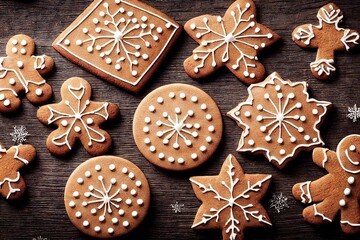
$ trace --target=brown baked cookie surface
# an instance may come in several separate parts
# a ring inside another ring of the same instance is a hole
[[[252,227],[263,227],[268,225],[272,225],[268,215],[266,211],[260,203],[260,201],[266,193],[270,183],[272,176],[263,174],[245,174],[241,166],[234,156],[229,154],[222,166],[220,173],[216,176],[205,176],[191,177],[190,179],[196,197],[202,202],[195,217],[192,228],[199,229],[222,229],[222,235],[224,240],[239,240],[244,239],[244,229]]]
[[[196,167],[205,162],[215,151],[221,140],[223,127],[221,113],[213,99],[206,93],[200,89],[190,85],[182,84],[170,84],[158,88],[146,96],[139,105],[135,113],[133,121],[133,133],[136,145],[141,153],[152,163],[157,166],[165,169],[178,171],[191,169]]]
[[[329,3],[318,10],[317,16],[319,23],[318,25],[306,24],[296,27],[292,34],[292,38],[295,43],[301,47],[306,48],[318,48],[316,59],[314,62],[310,63],[311,70],[316,79],[325,80],[331,77],[336,72],[335,63],[335,51],[348,51],[358,45],[359,33],[352,29],[345,29],[338,26],[344,17],[340,9],[333,3]]]
[[[276,33],[256,21],[256,6],[252,0],[236,0],[228,9],[223,17],[210,15],[204,15],[191,19],[185,24],[184,28],[191,38],[201,45],[193,51],[192,56],[186,59],[184,63],[184,67],[187,74],[193,78],[202,78],[208,76],[219,68],[225,66],[242,82],[248,84],[263,81],[265,73],[265,68],[258,60],[258,53],[263,49],[273,44],[281,38]]]
[[[54,48],[71,61],[83,67],[94,74],[113,84],[133,92],[138,92],[150,78],[164,58],[169,50],[173,45],[180,34],[181,28],[179,24],[161,12],[137,0],[95,0],[53,43]]]
[[[54,104],[50,104],[40,107],[37,113],[37,117],[44,125],[55,125],[59,127],[48,136],[46,144],[50,153],[57,155],[65,155],[70,153],[78,138],[84,147],[91,155],[95,156],[103,154],[108,151],[112,144],[111,136],[105,131],[100,129],[100,125],[107,121],[117,118],[119,114],[119,108],[115,103],[105,102],[99,102],[91,101],[92,90],[91,86],[85,79],[74,77],[65,81],[61,88],[61,102]]]
[[[52,89],[42,76],[48,73],[53,69],[54,63],[53,59],[45,55],[38,56],[34,55],[35,49],[35,41],[30,37],[23,34],[19,34],[10,38],[6,46],[6,57],[0,57],[0,112],[12,112],[18,110],[21,104],[20,94],[25,93],[28,100],[33,104],[39,105],[45,103],[52,95]]]
[[[90,159],[78,166],[74,171],[69,178],[65,188],[64,199],[65,208],[70,219],[74,226],[87,235],[98,238],[111,238],[123,235],[135,229],[144,219],[147,213],[150,203],[150,189],[146,178],[142,171],[135,165],[129,161],[115,156],[102,156]]]
[[[249,96],[247,100],[241,103],[227,114],[231,119],[235,120],[239,127],[243,129],[237,151],[242,152],[250,152],[258,154],[264,154],[267,159],[280,169],[284,168],[288,164],[290,160],[294,159],[300,151],[305,150],[309,151],[316,147],[324,144],[320,136],[320,127],[331,104],[330,102],[320,101],[309,97],[308,90],[308,86],[306,82],[292,82],[288,80],[283,80],[280,75],[275,72],[266,78],[263,82],[249,86],[248,90]]]
[[[336,152],[325,148],[316,148],[313,152],[313,159],[314,163],[328,172],[328,174],[314,181],[309,181],[295,184],[293,188],[293,194],[295,198],[303,203],[312,204],[304,209],[303,214],[305,220],[312,224],[320,224],[332,222],[340,211],[340,222],[342,230],[346,233],[352,234],[360,232],[360,208],[359,204],[360,196],[360,135],[354,134],[344,137],[337,146]]]
[[[26,187],[25,181],[21,176],[19,170],[27,165],[34,160],[36,156],[36,152],[35,148],[31,145],[24,145],[14,146],[6,150],[0,144],[0,194],[7,199],[12,200],[20,198],[24,194]]]

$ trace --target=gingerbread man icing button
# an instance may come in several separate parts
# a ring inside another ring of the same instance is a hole
[[[328,172],[328,174],[321,178],[314,181],[308,181],[294,185],[293,190],[294,197],[304,203],[312,205],[305,208],[303,212],[304,219],[308,222],[314,224],[319,224],[332,222],[338,212],[341,212],[341,227],[344,232],[351,234],[360,232],[360,207],[359,203],[360,197],[360,135],[354,134],[346,137],[339,142],[336,152],[325,148],[315,148],[313,154],[313,162]]]
[[[331,103],[310,98],[307,89],[308,87],[306,82],[292,82],[288,80],[283,80],[278,73],[274,73],[269,76],[261,83],[251,85],[248,89],[249,96],[247,100],[241,103],[226,114],[232,119],[243,129],[238,147],[238,152],[248,152],[264,154],[267,159],[280,169],[284,168],[288,164],[290,160],[294,159],[300,151],[305,150],[309,151],[316,147],[324,144],[321,138],[319,129],[329,108]]]
[[[222,119],[220,111],[214,101],[208,94],[196,87],[184,84],[171,84],[159,88],[147,95],[139,105],[135,113],[133,123],[133,133],[136,145],[145,158],[155,165],[165,169],[178,171],[191,169],[196,167],[206,161],[215,151],[220,142],[222,135]]]
[[[115,156],[102,156],[87,160],[76,168],[69,178],[65,187],[64,200],[65,207],[70,220],[80,231],[92,237],[99,238],[112,238],[121,236],[135,229],[144,219],[147,213],[150,203],[150,189],[146,178],[142,171],[135,165],[129,161]]]
[[[346,50],[348,51],[358,45],[359,33],[352,29],[347,29],[339,27],[339,25],[343,18],[343,15],[340,9],[333,3],[329,3],[321,8],[318,12],[317,17],[319,21],[319,25],[306,24],[296,27],[292,34],[293,41],[302,48],[318,48],[316,60],[310,64],[311,70],[316,79],[325,80],[331,77],[336,72],[335,63],[335,51],[342,51]]]
[[[34,160],[36,156],[36,152],[35,148],[31,145],[24,145],[14,146],[6,150],[0,144],[0,194],[7,199],[12,200],[20,198],[24,194],[26,187],[25,181],[21,176],[19,170],[27,165]]]
[[[108,151],[112,144],[111,136],[105,131],[100,129],[100,125],[107,121],[115,119],[119,114],[119,108],[116,104],[108,102],[99,102],[91,101],[92,89],[90,84],[85,79],[75,77],[69,79],[64,82],[61,88],[61,92],[62,102],[43,106],[37,112],[38,119],[45,125],[56,125],[58,128],[49,135],[46,144],[51,153],[57,155],[65,155],[71,151],[77,139],[79,139],[87,151],[94,156],[100,155]]]
[[[17,110],[20,106],[21,102],[19,98],[20,93],[25,92],[27,99],[33,104],[44,104],[52,95],[52,89],[42,76],[48,73],[53,69],[54,63],[51,57],[44,55],[39,56],[33,55],[35,50],[35,44],[33,39],[26,35],[20,34],[12,37],[8,42],[6,48],[7,57],[0,57],[0,112],[11,112]]]
[[[249,84],[262,81],[264,79],[265,69],[258,59],[258,54],[261,50],[270,46],[280,39],[277,34],[265,26],[256,21],[256,7],[253,1],[249,0],[236,0],[228,9],[223,17],[210,15],[203,15],[192,19],[187,22],[184,27],[186,31],[200,46],[194,50],[192,56],[186,59],[184,63],[184,67],[187,74],[193,78],[202,78],[209,75],[221,67],[225,66],[242,82]]]

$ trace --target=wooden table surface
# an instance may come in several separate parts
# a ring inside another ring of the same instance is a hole
[[[303,153],[284,170],[279,170],[260,156],[255,157],[237,153],[236,149],[242,130],[224,114],[247,98],[246,86],[239,81],[226,69],[222,69],[202,81],[193,80],[186,75],[183,69],[183,62],[197,45],[189,36],[184,32],[173,50],[142,93],[136,96],[110,85],[65,59],[51,47],[52,41],[93,1],[89,0],[0,0],[0,55],[5,56],[5,44],[12,35],[23,33],[34,37],[37,45],[37,53],[50,55],[55,59],[56,69],[47,79],[53,88],[54,96],[51,102],[56,102],[60,100],[59,90],[64,80],[74,76],[83,77],[93,85],[93,100],[106,100],[118,103],[121,109],[121,118],[106,128],[113,138],[114,145],[109,154],[129,159],[141,168],[147,177],[151,187],[151,206],[148,216],[138,229],[120,239],[139,240],[162,239],[190,240],[221,239],[221,231],[195,231],[190,228],[200,203],[193,193],[189,180],[190,175],[217,175],[228,153],[234,154],[248,173],[265,173],[273,175],[273,181],[263,203],[269,214],[274,227],[253,229],[246,232],[246,239],[346,239],[339,226],[339,217],[331,225],[317,226],[310,225],[304,221],[301,214],[304,206],[292,198],[291,189],[294,183],[321,177],[326,173],[312,162],[310,153]],[[219,105],[223,115],[224,133],[221,145],[211,159],[204,165],[190,172],[176,174],[163,171],[150,164],[138,151],[132,136],[132,119],[137,106],[145,95],[159,86],[176,82],[187,83],[201,88],[211,95]],[[70,223],[65,210],[63,200],[64,187],[71,172],[81,163],[91,157],[81,146],[76,147],[70,156],[63,158],[54,157],[48,151],[45,145],[46,138],[52,129],[41,124],[36,117],[37,108],[24,99],[22,107],[18,112],[8,115],[4,114],[0,115],[0,124],[1,130],[0,141],[6,148],[13,145],[10,134],[14,125],[25,125],[30,135],[25,142],[33,145],[37,148],[38,158],[22,172],[28,186],[28,191],[21,201],[12,203],[0,198],[0,239],[88,239]],[[317,23],[316,12],[328,1],[300,0],[257,0],[258,20],[278,33],[282,38],[281,42],[263,53],[260,58],[269,73],[276,71],[284,78],[296,81],[308,81],[312,96],[318,99],[332,102],[334,106],[321,129],[322,136],[328,148],[335,149],[339,141],[346,135],[360,132],[360,121],[354,122],[346,117],[348,106],[360,105],[360,55],[358,50],[350,54],[341,52],[336,55],[337,74],[332,81],[322,82],[315,79],[309,70],[309,63],[315,59],[316,52],[303,50],[291,41],[291,33],[295,26],[305,23]],[[219,15],[223,14],[232,1],[226,0],[145,0],[148,4],[166,13],[181,24],[192,18],[205,13]],[[352,0],[342,0],[336,2],[345,14],[344,25],[359,29],[360,17],[360,1]],[[289,208],[279,213],[269,208],[269,201],[273,193],[280,194],[287,196]],[[176,203],[185,204],[180,213],[175,213],[170,205]],[[360,239],[358,235],[348,239]]]

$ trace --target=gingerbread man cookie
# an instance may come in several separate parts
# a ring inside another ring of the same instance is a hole
[[[227,115],[234,120],[243,130],[238,148],[238,152],[251,152],[264,154],[268,160],[281,169],[302,150],[312,150],[315,146],[320,146],[324,144],[320,137],[320,133],[319,128],[331,104],[330,102],[320,101],[310,98],[307,89],[307,82],[298,82],[294,83],[288,80],[284,80],[275,72],[269,76],[261,83],[251,85],[248,89],[249,96],[247,100],[230,111]]]
[[[24,145],[14,146],[7,150],[0,145],[0,194],[7,199],[12,200],[20,198],[24,194],[26,187],[25,181],[21,176],[19,170],[27,165],[35,159],[36,155],[36,151],[34,147],[30,145]]]
[[[339,23],[343,20],[343,15],[340,9],[333,3],[329,3],[318,10],[317,18],[319,19],[319,24],[315,26],[311,24],[306,24],[296,27],[292,34],[293,41],[302,48],[318,48],[316,60],[310,64],[311,70],[313,74],[317,79],[324,80],[328,79],[334,74],[336,70],[334,62],[334,57],[335,51],[342,51],[346,50],[348,51],[358,45],[359,35],[357,31],[350,29],[346,29],[339,27]]]
[[[305,220],[310,223],[315,224],[320,224],[328,222],[332,222],[339,211],[341,212],[341,227],[344,232],[352,234],[360,232],[360,207],[359,203],[360,197],[360,135],[353,134],[343,138],[338,145],[336,152],[325,148],[315,148],[313,154],[313,161],[320,167],[326,170],[328,174],[321,178],[314,181],[308,181],[294,185],[293,190],[294,197],[304,203],[313,204],[304,209],[303,214]]]
[[[150,204],[150,188],[147,179],[141,170],[130,161],[114,156],[102,156],[87,160],[76,168],[69,178],[65,188],[64,198],[65,208],[70,219],[74,226],[87,235],[97,238],[111,238],[123,235],[135,229],[145,218]]]
[[[216,176],[208,176],[194,177],[190,178],[194,191],[197,197],[202,203],[196,215],[192,228],[201,229],[222,229],[223,240],[239,240],[244,239],[244,229],[248,227],[263,227],[268,225],[272,225],[266,211],[259,202],[265,194],[269,186],[272,176],[261,174],[245,174],[241,166],[233,155],[229,154],[222,166],[220,173]]]
[[[48,73],[53,69],[54,63],[51,57],[45,55],[37,56],[33,55],[35,50],[35,44],[33,39],[26,35],[20,34],[12,37],[8,42],[6,48],[7,57],[0,57],[0,112],[12,112],[16,110],[20,107],[21,101],[19,98],[19,93],[25,92],[28,100],[33,104],[44,104],[52,95],[52,89],[50,85],[46,83],[42,76]]]
[[[258,53],[263,49],[273,44],[281,38],[278,35],[268,28],[256,22],[256,6],[252,0],[236,0],[228,9],[223,17],[219,16],[206,15],[200,16],[190,20],[185,24],[184,29],[194,40],[200,44],[193,52],[192,56],[185,60],[184,67],[187,74],[193,78],[201,78],[209,75],[222,66],[226,66],[242,82],[249,84],[262,81],[264,77],[265,71],[264,67],[258,60]]]
[[[71,61],[83,67],[94,74],[99,76],[113,84],[133,92],[139,92],[155,71],[162,61],[181,33],[181,29],[180,25],[163,13],[137,0],[95,0],[53,43],[54,48]]]
[[[79,139],[87,151],[94,156],[103,154],[111,147],[112,143],[110,135],[98,126],[106,121],[115,119],[119,114],[119,108],[116,104],[107,102],[96,102],[90,100],[92,92],[91,86],[85,79],[75,77],[67,80],[62,85],[61,90],[62,102],[55,104],[51,104],[43,106],[38,110],[37,115],[38,119],[45,125],[53,124],[59,127],[49,135],[46,143],[49,150],[52,154],[59,155],[65,155],[70,152],[77,139]]]

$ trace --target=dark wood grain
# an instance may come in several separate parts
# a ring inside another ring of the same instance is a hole
[[[194,175],[209,175],[218,173],[223,162],[229,153],[234,154],[248,173],[266,173],[274,175],[269,193],[263,202],[271,217],[274,227],[246,231],[246,239],[346,239],[339,226],[338,219],[334,224],[322,226],[312,226],[303,221],[301,214],[304,206],[292,198],[291,191],[292,185],[297,182],[320,177],[325,173],[312,162],[310,153],[303,153],[284,170],[280,171],[262,157],[256,157],[240,154],[235,151],[241,132],[234,122],[225,116],[225,113],[247,98],[246,86],[239,81],[227,70],[223,69],[202,81],[194,81],[185,74],[182,64],[197,44],[184,33],[173,50],[142,93],[138,96],[132,95],[101,80],[60,56],[51,46],[52,41],[90,4],[91,0],[0,0],[0,54],[4,56],[6,43],[12,35],[23,33],[35,37],[38,53],[52,56],[56,63],[56,69],[48,78],[48,82],[53,86],[54,97],[51,101],[57,103],[60,99],[59,92],[62,82],[68,78],[75,76],[83,77],[93,85],[93,100],[108,100],[119,104],[121,108],[121,118],[106,128],[114,139],[114,146],[109,154],[120,156],[132,161],[142,169],[148,178],[152,191],[151,209],[144,223],[135,231],[122,239],[137,239],[192,240],[221,239],[221,231],[193,231],[190,227],[200,203],[193,193],[188,178]],[[132,118],[138,104],[145,95],[157,87],[174,82],[188,83],[200,87],[211,95],[218,104],[223,114],[224,128],[223,140],[218,150],[206,164],[190,172],[176,174],[159,170],[144,159],[137,149],[132,136]],[[56,158],[47,151],[45,140],[52,129],[42,125],[36,118],[36,108],[24,99],[21,111],[10,115],[0,115],[0,124],[1,130],[0,141],[6,148],[13,144],[9,135],[14,125],[25,125],[30,134],[26,143],[34,145],[38,152],[37,161],[26,169],[23,175],[28,185],[26,196],[20,202],[12,203],[0,198],[0,239],[32,239],[40,236],[44,239],[87,239],[71,225],[66,214],[63,202],[63,191],[68,177],[75,168],[90,157],[82,147],[77,147],[68,158]],[[298,0],[257,0],[258,20],[272,29],[282,37],[282,41],[264,53],[261,58],[269,73],[276,71],[284,77],[294,81],[304,80],[309,83],[312,95],[317,99],[333,102],[334,108],[328,116],[322,128],[322,135],[328,147],[334,149],[339,141],[346,135],[360,132],[360,121],[354,123],[346,117],[347,107],[356,104],[360,105],[360,57],[359,50],[352,54],[338,53],[336,62],[339,74],[330,82],[322,82],[315,79],[309,70],[309,63],[315,59],[316,52],[302,50],[291,41],[291,33],[295,26],[304,23],[316,23],[316,12],[328,1]],[[146,0],[147,3],[164,12],[182,24],[191,18],[205,13],[222,15],[232,2],[231,0]],[[359,27],[360,19],[360,2],[353,0],[336,1],[345,14],[345,24],[352,27]],[[278,214],[270,209],[268,202],[272,193],[281,193],[289,197],[289,208]],[[182,212],[175,214],[170,205],[177,201],[185,205]],[[359,240],[360,235],[347,238]]]

